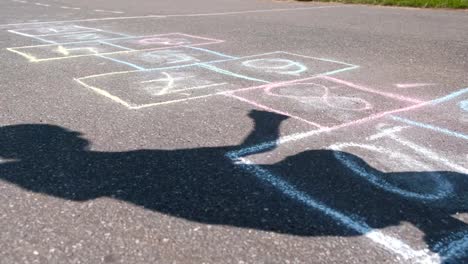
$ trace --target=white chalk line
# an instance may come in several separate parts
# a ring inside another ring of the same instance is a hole
[[[192,100],[204,98],[222,94],[220,92],[186,98],[171,100],[160,102],[137,105],[130,103],[124,100],[117,96],[113,95],[107,91],[97,87],[90,85],[86,83],[81,80],[83,78],[74,78],[75,81],[87,88],[117,103],[122,105],[131,110],[136,110],[155,106],[164,105],[182,102]],[[224,85],[227,83],[217,83],[203,86],[198,86],[190,88],[175,90],[171,92],[167,93],[168,94],[180,92],[195,89],[200,89],[218,86]]]
[[[401,153],[381,147],[370,145],[355,143],[338,143],[328,147],[336,152],[333,153],[335,158],[353,172],[373,185],[386,191],[397,194],[404,197],[423,200],[437,200],[445,198],[451,195],[453,191],[453,187],[451,183],[446,180],[441,174],[436,172],[430,173],[432,179],[437,185],[433,193],[419,193],[405,190],[393,185],[381,177],[357,164],[354,160],[341,153],[345,148],[359,148],[378,153],[384,154],[389,158],[394,157],[423,169],[427,170],[431,169],[428,166],[405,154]]]
[[[430,254],[423,250],[416,250],[402,241],[394,237],[385,234],[378,230],[374,230],[364,222],[352,218],[338,211],[315,199],[306,193],[301,191],[281,177],[276,175],[269,171],[264,169],[245,158],[235,155],[234,152],[230,152],[225,155],[243,169],[254,175],[260,180],[269,184],[279,190],[288,197],[299,202],[308,208],[313,210],[317,210],[341,224],[378,244],[387,250],[396,254],[413,263],[438,263],[438,256],[435,254]]]
[[[48,4],[39,3],[35,3],[35,5],[40,6],[46,7],[50,7],[50,5]]]
[[[79,79],[74,78],[75,81],[87,88],[92,90],[97,93],[107,98],[111,99],[111,100],[120,104],[130,109],[133,107],[133,106],[125,101],[118,97],[113,95],[106,91],[87,84],[83,82]]]
[[[124,35],[124,37],[111,38],[101,39],[101,41],[127,40],[142,38],[161,37],[166,36],[177,35],[189,36],[193,38],[205,40],[214,41],[224,42],[224,40],[206,38],[199,36],[195,36],[177,32],[161,34],[152,35],[134,36],[127,36],[124,34],[98,29],[88,28],[94,31],[98,31],[108,33],[120,35]],[[89,31],[78,31],[76,32],[69,32],[54,34],[38,35],[34,35],[23,33],[29,36],[41,36],[62,35],[77,34],[82,32],[85,33]],[[41,44],[39,45],[34,45],[15,47],[9,47],[12,48],[18,49],[31,48],[51,46],[54,46],[54,44]],[[63,45],[70,44],[79,44],[92,42],[96,42],[96,40],[88,40],[86,41],[75,41],[73,42],[59,43]],[[188,46],[186,45],[181,45],[181,47]],[[190,44],[191,46],[194,44]]]
[[[82,8],[76,7],[62,6],[60,6],[60,8],[65,9],[75,10],[79,10]]]
[[[53,61],[67,59],[85,57],[103,55],[125,54],[142,51],[146,51],[161,50],[169,48],[174,48],[183,47],[181,46],[172,46],[168,47],[163,47],[144,49],[137,50],[135,49],[130,49],[129,51],[127,47],[126,50],[118,51],[88,54],[75,55],[59,57],[47,58],[43,58],[39,59],[27,53],[24,53],[26,56],[32,57],[36,58],[34,60],[30,60],[30,62],[36,62]],[[213,42],[209,43],[203,43],[193,44],[193,46],[201,46],[210,44],[214,44],[216,42]],[[7,48],[7,50],[12,51],[16,51],[14,52],[19,54],[23,53],[17,50],[15,50],[19,48]],[[95,40],[97,41],[91,41],[97,43],[101,42],[97,40]],[[103,41],[101,43],[105,45],[107,44]],[[107,45],[110,46],[116,47],[115,45]],[[60,45],[58,44],[53,44],[53,46],[58,45]],[[65,45],[67,44],[59,44],[61,45]]]
[[[216,83],[205,85],[197,86],[189,88],[181,89],[172,90],[166,93],[167,94],[176,93],[186,91],[193,90],[197,90],[202,89],[215,87],[220,86],[226,85],[229,83],[224,82],[222,83]]]
[[[389,111],[359,120],[326,129],[321,129],[284,136],[276,140],[265,142],[234,151],[229,152],[225,155],[235,163],[239,164],[252,173],[263,180],[268,182],[275,181],[279,181],[279,183],[270,183],[276,187],[283,181],[281,178],[274,178],[262,177],[262,173],[267,176],[272,174],[246,159],[240,157],[250,155],[274,148],[282,144],[299,140],[315,135],[366,122],[389,115],[393,113],[407,111],[429,105],[438,99],[425,102],[393,111]],[[330,214],[335,211],[330,208],[317,205],[313,199],[310,205],[314,208],[320,210],[340,222],[345,222],[346,225],[363,234],[377,243],[385,247],[391,251],[403,256],[405,259],[418,258],[424,263],[440,263],[440,257],[419,250],[416,251],[401,241],[392,237],[387,236],[379,231],[373,231],[369,233],[363,226],[352,220],[351,222],[345,221],[351,218],[344,215],[336,214]],[[292,197],[296,196],[300,197],[300,192],[291,194],[289,184],[280,190]],[[468,243],[467,239],[457,243],[458,248],[465,247]],[[301,199],[295,199],[305,203]],[[363,223],[365,228],[365,223]]]
[[[398,142],[407,147],[412,149],[417,152],[418,152],[431,159],[439,162],[450,168],[465,174],[468,174],[468,169],[464,167],[451,162],[445,158],[442,157],[438,155],[432,151],[422,146],[416,144],[401,137],[397,136],[394,134],[389,134],[386,136]]]
[[[437,84],[433,83],[401,83],[400,84],[396,84],[394,85],[398,88],[408,89],[406,88],[415,88],[427,86],[433,86]]]
[[[380,132],[370,136],[366,138],[366,140],[371,141],[385,137],[389,135],[390,134],[394,134],[394,133],[402,131],[404,129],[409,128],[409,126],[395,126],[388,129],[385,129]]]
[[[99,74],[91,75],[78,78],[81,79],[86,79],[104,76],[123,74],[130,73],[138,72],[155,71],[159,71],[163,69],[172,69],[183,68],[187,67],[198,66],[202,64],[211,64],[217,62],[222,62],[234,60],[244,58],[248,58],[252,56],[246,56],[245,57],[235,58],[230,58],[212,61],[204,62],[199,62],[191,64],[185,65],[176,66],[162,67],[154,68],[150,68],[143,70],[138,70],[122,71]],[[282,51],[275,51],[277,52],[272,52],[261,54],[259,55],[267,55],[272,54],[279,53]],[[163,50],[170,50],[176,48],[181,48],[179,47],[167,47],[169,48]],[[253,56],[257,56],[258,55],[253,55]],[[185,46],[180,46],[183,47]],[[155,49],[158,50],[160,49]]]
[[[96,10],[92,10],[96,12],[111,13],[118,14],[122,14],[125,12],[120,11],[104,10],[98,9],[94,9]]]
[[[330,5],[328,6],[311,7],[301,8],[277,9],[249,10],[242,11],[224,12],[217,13],[185,14],[163,15],[152,15],[138,16],[116,17],[95,18],[89,19],[65,20],[53,21],[33,22],[17,23],[5,24],[1,24],[0,27],[4,27],[22,25],[31,25],[38,24],[57,23],[80,22],[100,21],[115,20],[140,19],[165,18],[170,17],[183,17],[206,16],[216,16],[231,15],[242,14],[257,13],[280,12],[294,11],[309,10],[329,8],[344,7],[343,5]]]

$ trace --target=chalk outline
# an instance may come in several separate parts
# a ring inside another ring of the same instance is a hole
[[[132,110],[167,104],[207,97],[217,95],[227,95],[232,92],[236,91],[240,91],[248,89],[256,89],[261,87],[264,85],[236,89],[225,92],[216,92],[211,94],[200,96],[190,97],[178,100],[172,100],[165,102],[152,103],[140,105],[134,105],[110,93],[104,89],[86,84],[83,80],[105,76],[123,74],[146,71],[159,71],[167,69],[176,69],[186,67],[198,66],[213,71],[211,64],[218,62],[223,62],[230,61],[275,54],[284,54],[295,55],[301,57],[316,59],[347,65],[348,67],[323,73],[316,74],[316,77],[319,76],[327,75],[359,68],[359,66],[357,65],[331,60],[327,59],[305,56],[283,51],[276,51],[272,52],[247,56],[230,58],[208,62],[203,62],[191,64],[168,67],[164,67],[147,69],[142,70],[142,69],[127,71],[112,72],[108,73],[87,76],[73,79],[85,87],[94,91]],[[270,84],[270,82],[262,80],[251,78],[247,76],[230,73],[226,71],[217,72],[223,74],[233,77]],[[282,84],[294,82],[295,80],[280,82],[274,84]],[[185,45],[180,47],[171,47],[165,49],[178,48],[187,48]],[[136,65],[138,67],[143,68],[142,66]],[[309,77],[306,79],[315,78],[313,77]]]
[[[221,73],[225,73],[230,71],[214,66],[214,64],[239,60],[242,60],[250,58],[254,58],[267,55],[279,54],[283,54],[315,60],[318,60],[331,63],[340,64],[348,66],[349,67],[342,68],[335,70],[328,71],[325,73],[319,73],[313,74],[310,76],[329,75],[358,68],[360,67],[357,65],[344,62],[335,60],[317,57],[309,56],[302,55],[290,52],[282,51],[275,51],[273,52],[265,53],[247,56],[243,56],[235,59],[229,60],[223,60],[210,62],[205,64],[212,66],[212,71],[217,71]],[[273,81],[261,80],[267,83],[273,83],[278,81]],[[242,75],[244,74],[239,74],[235,73],[238,75]]]
[[[309,137],[364,123],[397,113],[405,112],[431,105],[440,101],[450,99],[464,93],[468,88],[466,88],[437,99],[423,102],[410,106],[391,111],[382,112],[372,116],[333,127],[315,130],[283,136],[273,141],[267,141],[229,152],[224,155],[232,161],[232,162],[261,180],[272,185],[284,194],[314,210],[320,211],[334,220],[354,230],[390,251],[401,256],[407,260],[417,260],[423,263],[440,263],[440,257],[420,250],[415,250],[400,240],[385,234],[378,230],[370,229],[366,223],[354,219],[314,199],[291,185],[280,177],[266,170],[243,156],[253,155],[260,152],[271,149],[286,143],[298,141]]]
[[[140,70],[126,71],[107,73],[95,75],[88,76],[79,78],[74,78],[74,80],[85,87],[94,91],[99,94],[104,96],[126,107],[131,110],[135,110],[149,107],[154,106],[163,105],[180,102],[202,98],[204,98],[223,93],[224,92],[220,92],[212,93],[200,96],[189,97],[185,98],[172,100],[153,103],[142,104],[138,105],[124,100],[119,97],[112,94],[105,89],[96,87],[88,84],[82,80],[118,74],[125,74],[139,72],[161,71],[165,70],[185,68],[196,67],[206,70],[211,70],[201,66],[200,63],[192,64],[176,66],[160,68],[148,70]]]
[[[417,121],[400,116],[392,115],[391,114],[390,118],[397,121],[401,122],[417,127],[423,128],[454,137],[466,140],[468,140],[468,135],[460,132],[455,131],[442,127],[422,122]],[[466,87],[440,98],[432,100],[430,104],[435,105],[447,102],[453,100],[458,97],[468,93],[468,87]]]
[[[430,167],[423,163],[401,152],[393,150],[389,150],[383,147],[369,144],[352,142],[345,143],[335,143],[327,148],[334,150],[333,154],[336,159],[355,175],[362,178],[377,187],[387,192],[389,192],[408,198],[423,200],[428,200],[430,201],[443,199],[450,196],[453,191],[453,185],[438,172],[428,172],[437,187],[433,193],[421,193],[408,190],[398,187],[372,172],[367,171],[366,169],[356,163],[355,158],[348,157],[342,153],[343,149],[348,148],[358,148],[377,153],[385,154],[389,157],[397,155],[399,159],[403,159],[409,161],[413,164],[417,165],[420,168],[429,169]],[[399,141],[403,146],[407,146],[407,145]]]
[[[183,33],[175,32],[176,33],[156,34],[158,35],[140,36],[130,37],[116,38],[87,41],[73,42],[54,44],[48,44],[27,46],[6,48],[7,50],[18,54],[26,58],[31,62],[38,62],[58,60],[74,58],[101,55],[105,55],[125,53],[129,53],[139,51],[149,51],[188,46],[189,45],[169,46],[156,48],[127,50],[112,52],[108,52],[93,54],[74,55],[70,56],[62,57],[54,57],[50,58],[38,59],[30,54],[19,51],[19,49],[23,49],[43,47],[65,45],[73,44],[92,43],[99,43],[99,41],[103,41],[129,39],[135,39],[147,37],[151,37],[173,35],[178,35],[185,36],[191,38],[206,40],[208,42],[203,42],[195,44],[191,44],[190,46],[200,46],[221,43],[225,40],[220,40],[214,39],[191,35]]]
[[[189,65],[198,65],[204,63],[208,63],[212,61],[203,61],[186,64],[183,64],[171,66],[166,66],[154,68],[147,68],[143,66],[140,64],[132,62],[130,59],[124,60],[117,58],[105,56],[101,56],[101,57],[120,63],[124,64],[130,67],[134,68],[138,71],[139,70],[144,71],[161,69],[162,68],[175,67]],[[199,51],[211,54],[216,56],[223,57],[226,59],[221,59],[219,60],[235,59],[239,57],[237,57],[232,56],[228,55],[214,51],[202,48],[190,46],[181,46],[179,47],[172,47],[164,49],[154,50],[157,51],[171,51],[171,50],[175,51],[178,49],[190,49]],[[141,53],[145,53],[148,51],[141,51]],[[112,54],[115,55],[121,55],[119,54]],[[217,60],[211,60],[214,61],[219,61]],[[121,73],[119,72],[114,72],[117,73]],[[141,50],[137,50],[135,51],[139,51]],[[135,54],[133,55],[137,55],[139,54]]]
[[[222,92],[223,94],[237,99],[250,104],[256,107],[268,110],[280,114],[286,115],[290,117],[314,126],[320,128],[327,128],[327,126],[322,125],[313,121],[305,119],[301,117],[285,112],[281,111],[251,100],[247,98],[238,95],[232,96],[232,94],[242,92],[248,90],[261,89],[265,90],[288,85],[293,84],[299,84],[305,82],[309,82],[318,79],[324,79],[336,83],[342,84],[350,88],[352,88],[366,92],[376,94],[395,100],[403,101],[408,103],[419,104],[424,102],[415,99],[403,97],[403,98],[397,95],[389,93],[384,93],[380,91],[362,86],[335,78],[331,77],[326,74],[319,74],[316,76],[298,80],[294,80],[283,82],[273,83],[252,87],[241,89],[231,90],[233,91]],[[368,116],[372,116],[376,114],[372,114]],[[361,120],[362,118],[356,119]]]
[[[39,34],[37,35],[25,33],[19,31],[35,30],[40,29],[45,27],[29,28],[17,28],[9,30],[6,30],[9,32],[25,36],[33,37],[37,37],[50,36],[57,35],[74,34],[83,32],[87,31],[88,32],[101,31],[105,31],[97,28],[86,27],[77,25],[56,25],[56,27],[64,27],[68,26],[78,28],[86,29],[87,30],[75,31],[71,31],[59,32],[48,34]],[[54,26],[49,27],[50,28]]]

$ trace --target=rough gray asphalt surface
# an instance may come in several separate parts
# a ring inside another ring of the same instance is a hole
[[[468,89],[468,12],[326,4],[238,0],[152,1],[1,0],[0,13],[0,263],[468,263]],[[75,41],[78,31],[105,34],[96,41],[62,44]],[[160,35],[149,39],[134,37]]]

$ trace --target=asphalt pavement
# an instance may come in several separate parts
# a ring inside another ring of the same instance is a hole
[[[178,0],[148,1],[2,0],[0,10],[0,263],[468,263],[468,12],[462,11],[383,7],[285,1],[211,0],[186,1]]]

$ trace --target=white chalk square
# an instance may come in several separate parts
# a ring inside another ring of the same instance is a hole
[[[85,77],[76,79],[82,85],[115,102],[123,105],[130,109],[138,109],[153,106],[185,101],[193,99],[205,97],[224,92],[242,88],[254,85],[255,82],[235,77],[223,75],[212,71],[201,66],[193,65],[149,70],[147,70],[111,73]]]
[[[79,32],[63,34],[57,34],[45,36],[40,37],[40,39],[45,40],[51,42],[55,42],[59,44],[65,43],[76,42],[92,41],[99,40],[104,40],[120,38],[125,38],[126,36],[121,34],[108,32],[104,31],[96,31],[92,32]]]
[[[107,41],[109,43],[135,50],[148,50],[161,49],[173,47],[188,46],[194,46],[210,44],[224,42],[220,40],[202,37],[179,33],[171,33],[169,34],[164,34],[149,36],[145,36],[123,39],[113,40]]]
[[[221,60],[232,59],[231,56],[226,55],[209,50],[196,48],[197,47],[178,47],[180,48],[158,49],[159,50],[129,52],[116,54],[112,54],[105,56],[108,58],[120,61],[133,66],[146,69],[177,66]]]
[[[210,63],[210,65],[218,68],[222,71],[226,71],[270,82],[275,82],[307,78],[319,75],[329,75],[340,72],[351,70],[357,68],[358,66],[351,64],[328,59],[306,56],[285,52],[279,51],[270,53],[244,57],[234,60]]]
[[[126,51],[125,49],[124,49],[103,43],[97,42],[82,42],[84,43],[60,44],[54,44],[22,47],[10,48],[7,49],[11,51],[19,54],[27,58],[32,62],[36,62],[56,60],[73,58],[103,54]]]
[[[35,36],[42,36],[60,34],[86,32],[101,31],[98,29],[80,26],[78,25],[45,25],[45,26],[29,28],[18,28],[14,30],[11,30],[10,32],[24,35]]]

